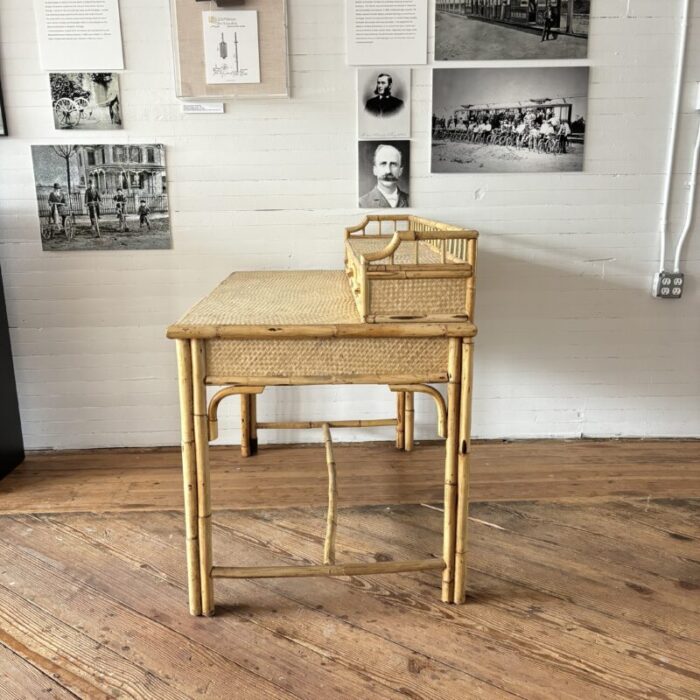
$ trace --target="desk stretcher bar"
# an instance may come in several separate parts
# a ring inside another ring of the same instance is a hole
[[[331,565],[285,566],[257,567],[212,567],[212,578],[264,578],[289,577],[349,576],[434,570],[442,570],[446,567],[444,561],[440,559],[426,559],[389,562],[365,563],[355,563]]]

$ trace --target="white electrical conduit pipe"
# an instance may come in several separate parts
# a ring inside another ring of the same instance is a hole
[[[673,271],[680,272],[680,259],[683,245],[688,234],[692,223],[694,211],[696,189],[697,183],[698,159],[700,152],[700,124],[699,124],[693,156],[692,167],[692,174],[691,174],[689,199],[687,209],[687,213],[684,228],[676,247]]]
[[[674,93],[674,107],[670,140],[667,157],[667,166],[662,218],[662,228],[660,238],[659,272],[664,271],[666,256],[666,241],[668,233],[668,218],[672,179],[673,175],[677,128],[679,119],[680,103],[685,66],[685,53],[688,29],[689,0],[684,0],[683,9],[681,35],[681,44],[678,55],[678,61],[677,76]]]

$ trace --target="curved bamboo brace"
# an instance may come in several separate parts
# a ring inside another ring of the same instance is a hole
[[[447,435],[447,411],[444,399],[438,390],[431,386],[422,384],[407,384],[405,385],[390,385],[389,388],[392,392],[407,392],[412,393],[416,392],[430,395],[435,401],[438,414],[438,435],[444,439]]]
[[[392,255],[399,246],[402,240],[401,233],[397,231],[393,235],[389,243],[381,250],[372,252],[368,252],[361,255],[361,260],[368,262],[372,262],[383,259]]]
[[[365,216],[363,220],[358,225],[345,228],[345,237],[346,239],[353,233],[360,231],[364,231],[364,230],[370,221],[369,217]]]
[[[326,459],[328,470],[328,508],[326,534],[324,544],[324,552],[323,561],[324,565],[335,565],[335,540],[337,521],[337,490],[336,467],[333,454],[332,443],[329,424],[325,422],[322,426],[326,453]]]
[[[237,395],[260,394],[263,392],[265,387],[261,386],[230,386],[222,389],[213,396],[208,407],[208,416],[209,438],[210,442],[218,438],[218,407],[222,400],[228,396]]]

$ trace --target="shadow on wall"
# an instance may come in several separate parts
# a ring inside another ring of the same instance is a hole
[[[651,264],[587,257],[588,249],[573,247],[567,236],[547,248],[526,243],[523,236],[489,236],[482,234],[478,266],[475,363],[473,436],[480,438],[508,438],[606,436],[647,436],[692,433],[700,423],[700,408],[692,405],[693,384],[686,379],[697,375],[696,354],[691,351],[699,331],[689,326],[686,337],[678,337],[680,351],[671,363],[661,327],[676,328],[688,313],[688,303],[662,302],[651,297],[645,282],[651,275]],[[386,418],[395,416],[395,396],[385,387],[271,387],[259,398],[262,420],[304,420]],[[416,439],[437,439],[435,410],[432,398],[416,395]],[[337,441],[393,440],[394,428],[337,430]],[[260,442],[320,442],[320,431],[264,431]],[[222,444],[238,442],[238,405],[222,406]],[[658,413],[659,397],[674,398],[675,408]],[[507,246],[508,254],[493,248]]]
[[[682,423],[700,425],[700,410],[688,393],[688,378],[697,377],[697,360],[692,348],[699,332],[687,324],[688,303],[656,300],[649,294],[654,263],[589,257],[590,248],[576,250],[568,243],[547,248],[522,241],[524,237],[498,236],[492,243],[510,248],[508,254],[490,249],[488,238],[482,235],[479,254],[476,311],[479,333],[476,340],[473,435],[481,437],[560,437],[638,435],[667,435]],[[678,399],[678,416],[658,413],[658,398]],[[686,331],[673,331],[677,349],[672,358],[663,329],[682,328],[684,318]]]

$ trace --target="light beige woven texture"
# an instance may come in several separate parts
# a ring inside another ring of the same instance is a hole
[[[201,325],[314,325],[359,323],[360,321],[345,273],[341,271],[289,271],[275,272],[257,271],[253,272],[236,272],[223,281],[210,295],[193,306],[176,325],[196,326]]]
[[[465,314],[466,300],[466,278],[450,279],[438,279],[374,280],[370,280],[370,314],[383,315],[396,315],[409,314],[417,316],[436,314]]]
[[[358,258],[359,263],[359,256],[371,252],[375,252],[384,248],[389,244],[391,238],[377,239],[364,239],[360,235],[346,239],[353,252]],[[415,242],[409,242],[403,241],[394,253],[393,263],[391,263],[391,257],[377,261],[375,264],[415,264]],[[434,264],[441,262],[441,255],[437,252],[424,241],[418,242],[419,248],[419,263]]]
[[[271,340],[211,340],[206,343],[207,375],[216,377],[339,376],[376,374],[381,375],[424,375],[428,377],[447,371],[448,338],[373,338],[277,339]]]

